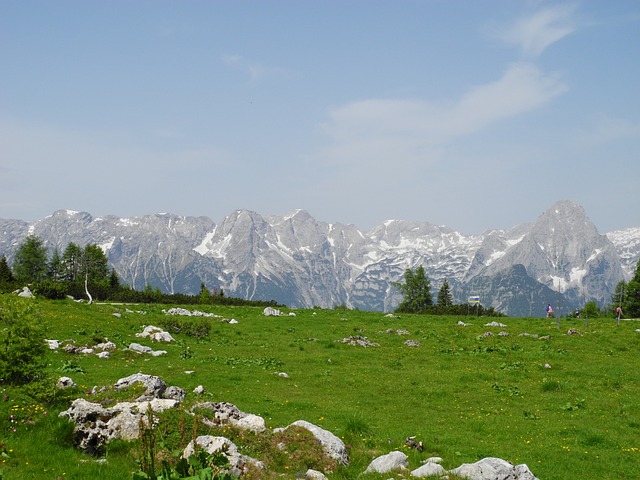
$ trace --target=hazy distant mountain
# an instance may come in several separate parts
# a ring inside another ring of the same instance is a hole
[[[640,227],[601,235],[588,219],[582,207],[564,200],[552,206],[535,221],[506,230],[488,230],[479,235],[465,235],[432,223],[390,220],[365,233],[354,226],[319,222],[302,209],[283,216],[266,216],[238,209],[217,225],[208,218],[161,214],[130,218],[111,216],[94,218],[85,212],[57,211],[52,215],[33,223],[0,219],[0,253],[7,256],[10,263],[17,248],[29,233],[38,235],[50,249],[63,250],[70,241],[82,246],[88,243],[99,244],[122,279],[138,290],[150,285],[172,293],[197,293],[202,282],[210,289],[223,289],[229,295],[250,299],[275,300],[293,307],[332,307],[341,305],[366,310],[390,311],[401,299],[391,282],[400,281],[406,267],[424,266],[431,281],[434,299],[442,282],[447,278],[457,302],[464,302],[469,294],[480,295],[482,303],[510,315],[541,316],[546,303],[559,303],[564,312],[592,299],[602,304],[609,300],[618,281],[630,278],[640,254]]]

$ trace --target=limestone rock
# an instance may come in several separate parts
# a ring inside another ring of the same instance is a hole
[[[266,469],[263,463],[245,455],[240,454],[236,445],[227,438],[216,436],[204,435],[206,436],[200,436],[190,442],[182,453],[183,458],[187,458],[195,453],[195,449],[196,443],[199,448],[204,450],[209,453],[222,452],[227,458],[230,464],[228,472],[231,476],[240,477],[248,465],[252,465],[262,470]]]
[[[214,414],[214,419],[217,424],[231,424],[241,429],[252,431],[257,433],[264,432],[266,428],[265,420],[260,416],[243,412],[234,405],[227,402],[205,402],[194,405],[193,409],[197,408],[211,410]]]
[[[420,467],[410,472],[412,476],[420,478],[434,476],[440,476],[445,475],[446,471],[439,463],[427,461]]]
[[[403,470],[407,468],[409,464],[407,455],[402,452],[398,451],[393,451],[388,454],[378,457],[371,462],[364,473],[388,473],[397,470]]]
[[[538,480],[524,464],[514,466],[510,463],[500,458],[488,457],[471,464],[464,464],[450,471],[450,472],[462,477],[472,480]]]
[[[165,382],[160,377],[141,373],[137,373],[127,377],[119,379],[114,386],[118,390],[125,388],[128,388],[133,385],[139,383],[143,384],[146,388],[145,394],[160,398],[166,389],[167,387]]]
[[[336,460],[343,465],[348,465],[350,462],[348,452],[345,445],[340,438],[339,438],[332,433],[304,420],[299,420],[286,427],[296,426],[304,428],[311,432],[321,445],[325,453],[330,457]],[[285,429],[274,429],[274,433]]]
[[[59,378],[56,385],[59,388],[68,388],[76,386],[75,382],[69,377],[64,376]]]

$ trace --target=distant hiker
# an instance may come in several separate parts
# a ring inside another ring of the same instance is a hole
[[[547,319],[553,317],[553,310],[551,305],[549,303],[546,308]]]
[[[575,312],[575,318],[578,318],[579,320],[580,316],[580,310],[577,308]]]
[[[616,309],[616,319],[619,321],[621,318],[623,314],[622,310],[620,306],[619,305]]]

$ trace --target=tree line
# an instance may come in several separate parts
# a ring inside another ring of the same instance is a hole
[[[407,313],[441,315],[466,315],[470,313],[470,308],[468,304],[454,304],[450,287],[447,280],[445,279],[437,294],[437,300],[434,304],[431,291],[431,284],[422,265],[415,269],[407,268],[404,273],[402,282],[396,282],[392,284],[402,295],[403,299],[395,311],[399,313]],[[492,307],[486,308],[479,304],[472,307],[472,314],[481,316],[502,317],[506,315],[496,311]]]
[[[452,296],[448,282],[445,280],[438,293],[436,303],[433,301],[430,282],[423,267],[419,266],[415,269],[407,268],[404,273],[402,282],[392,283],[402,295],[403,299],[395,311],[399,313],[407,313],[461,315],[467,315],[469,304],[453,304]],[[582,312],[591,318],[614,314],[617,307],[621,307],[624,317],[631,318],[640,318],[640,259],[633,277],[629,282],[621,281],[617,285],[610,304],[600,309],[594,301],[587,302]],[[486,309],[481,305],[473,306],[478,315],[491,316],[505,316],[490,308]]]
[[[222,289],[214,295],[209,293],[202,283],[198,295],[163,293],[160,289],[147,285],[143,291],[135,290],[121,281],[115,270],[109,266],[109,261],[103,250],[96,244],[88,244],[82,248],[71,241],[61,253],[56,247],[50,256],[47,248],[42,239],[30,234],[18,248],[11,267],[5,255],[0,256],[0,293],[7,293],[27,285],[34,294],[50,299],[62,299],[68,296],[89,301],[111,301],[131,303],[223,304],[228,305],[281,306],[274,301],[251,301],[225,296]]]

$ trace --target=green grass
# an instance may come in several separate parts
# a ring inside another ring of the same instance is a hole
[[[637,323],[590,319],[588,329],[580,320],[563,320],[560,329],[547,319],[501,319],[507,328],[483,327],[493,319],[461,318],[471,326],[457,327],[458,317],[403,316],[389,319],[384,314],[342,310],[298,310],[296,316],[264,317],[259,307],[193,307],[240,321],[235,326],[212,318],[210,333],[205,339],[175,333],[177,343],[159,345],[134,337],[146,325],[158,325],[167,320],[160,305],[129,306],[133,314],[122,305],[86,305],[67,301],[39,302],[49,338],[90,345],[105,337],[119,345],[110,359],[66,354],[60,350],[47,353],[47,371],[54,379],[67,374],[79,385],[73,392],[51,392],[35,403],[26,388],[0,386],[0,467],[6,478],[88,479],[103,478],[131,478],[135,465],[136,447],[117,443],[107,450],[107,464],[100,464],[72,447],[69,426],[56,416],[76,396],[86,394],[93,386],[112,385],[120,378],[139,372],[161,376],[168,385],[177,385],[190,392],[199,385],[206,387],[205,401],[229,401],[245,412],[263,416],[270,429],[305,419],[342,437],[350,450],[352,466],[335,470],[329,478],[355,479],[373,458],[399,448],[409,454],[411,470],[419,467],[422,460],[435,455],[443,457],[445,469],[493,455],[517,464],[525,462],[540,479],[640,478],[640,374],[637,364],[640,342]],[[122,351],[131,341],[169,351],[166,356],[148,357]],[[237,441],[258,458],[268,447],[264,441],[235,433]],[[338,342],[351,335],[366,336],[381,347],[362,348]],[[176,448],[179,418],[172,418],[162,440]],[[272,466],[287,478],[296,478],[286,459],[274,456]],[[426,446],[423,453],[405,449],[404,438],[413,435]],[[411,335],[386,334],[387,329],[407,329]],[[551,338],[546,340],[518,335],[525,332]],[[403,345],[407,339],[420,341],[419,348]],[[565,335],[569,328],[578,329],[583,335]],[[19,412],[24,423],[9,422]],[[185,403],[194,402],[195,396],[189,392]],[[497,336],[499,330],[509,331],[509,337]],[[286,372],[290,378],[278,377],[277,372]],[[485,331],[493,331],[495,336],[483,337]]]

